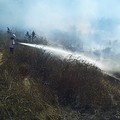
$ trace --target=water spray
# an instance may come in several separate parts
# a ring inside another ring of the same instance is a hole
[[[73,54],[73,52],[64,50],[59,48],[55,48],[54,46],[54,48],[50,46],[41,45],[26,43],[19,43],[19,44],[32,47],[45,50],[47,52],[51,53],[51,55],[59,56],[61,59],[75,59],[81,61],[83,61],[89,64],[91,64],[97,67],[105,74],[112,77],[117,80],[120,81],[120,79],[111,73],[109,73],[109,70],[108,72],[104,64],[96,61],[81,54],[77,53],[74,52]]]
[[[68,59],[74,59],[84,61],[89,64],[92,64],[97,67],[101,69],[102,70],[104,70],[104,66],[100,63],[99,63],[94,60],[83,55],[76,52],[67,51],[59,48],[54,47],[54,48],[50,46],[40,45],[25,43],[20,43],[20,44],[28,46],[37,48],[46,50],[46,52],[48,52],[52,54],[53,55],[55,55],[60,56],[58,57],[65,59],[63,58]]]

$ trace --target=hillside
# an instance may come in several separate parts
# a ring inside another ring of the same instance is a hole
[[[91,64],[86,63],[85,61],[81,61],[70,59],[66,59],[62,60],[57,57],[50,56],[50,53],[46,53],[44,50],[32,48],[25,46],[20,45],[16,45],[15,52],[13,55],[10,55],[6,49],[3,53],[4,62],[0,67],[0,118],[3,120],[11,119],[9,120],[120,120],[120,82],[114,78],[105,74],[98,68]]]

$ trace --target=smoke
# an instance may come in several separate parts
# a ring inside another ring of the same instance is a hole
[[[30,30],[34,30],[37,31],[37,34],[44,34],[48,39],[49,40],[56,44],[60,44],[61,46],[71,50],[73,51],[82,52],[84,51],[84,54],[88,55],[92,57],[96,58],[96,60],[100,59],[100,61],[105,62],[107,58],[108,59],[110,60],[109,64],[114,63],[112,62],[116,61],[115,65],[113,66],[119,66],[120,54],[120,48],[119,50],[120,44],[120,21],[120,17],[119,13],[120,9],[120,1],[118,0],[82,0],[33,0],[35,1],[29,0],[0,0],[0,28],[6,29],[6,27]],[[115,61],[116,56],[118,60],[116,60]],[[113,68],[116,69],[117,67]]]

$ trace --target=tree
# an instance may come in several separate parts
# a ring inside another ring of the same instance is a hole
[[[27,30],[27,33],[25,35],[26,40],[29,42],[31,42],[31,36]]]
[[[8,26],[7,28],[7,33],[9,34],[13,33],[12,32]]]
[[[33,31],[31,35],[32,42],[33,42],[36,36],[35,32]]]

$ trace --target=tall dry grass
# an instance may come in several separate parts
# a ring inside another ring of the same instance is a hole
[[[107,77],[103,74],[101,70],[91,64],[88,64],[83,61],[72,60],[72,59],[66,60],[68,59],[61,60],[60,58],[53,56],[49,53],[47,53],[43,50],[41,50],[20,45],[16,45],[14,54],[11,56],[7,50],[4,55],[5,59],[4,63],[0,68],[0,83],[1,81],[0,88],[0,118],[4,120],[8,119],[12,120],[13,119],[20,120],[24,119],[29,120],[64,120],[62,119],[69,120],[93,120],[104,119],[106,116],[113,119],[117,120],[120,116],[119,117],[120,105],[120,90],[119,86],[113,86],[109,81]],[[104,111],[110,111],[108,112]]]
[[[88,108],[105,107],[112,106],[113,102],[112,104],[111,96],[109,92],[110,87],[103,85],[104,77],[104,76],[100,69],[91,64],[87,64],[85,61],[71,60],[73,59],[66,60],[68,59],[61,60],[60,58],[51,56],[50,53],[47,53],[43,50],[39,50],[34,48],[30,48],[23,46],[18,46],[17,50],[15,54],[14,59],[15,60],[18,67],[22,74],[23,75],[28,75],[39,82],[39,84],[42,84],[48,87],[53,91],[54,91],[58,98],[58,100],[61,104],[65,105],[69,105],[75,108],[79,108],[83,106],[87,106]],[[51,99],[55,99],[52,94]],[[49,95],[51,94],[50,92]]]

